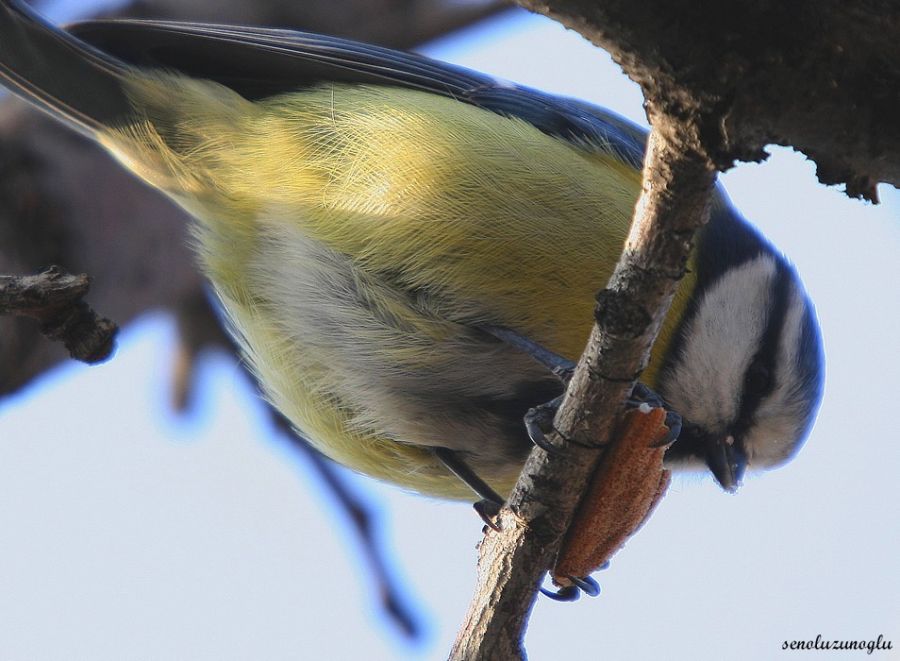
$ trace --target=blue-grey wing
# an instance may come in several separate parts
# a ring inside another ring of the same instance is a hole
[[[323,35],[286,30],[144,20],[108,20],[79,23],[67,28],[73,35],[130,65],[176,70],[190,76],[214,80],[253,100],[329,82],[402,86],[442,95],[506,116],[529,122],[541,131],[571,142],[586,150],[610,153],[639,169],[645,144],[645,132],[630,122],[605,109],[568,98],[556,96],[418,55]]]

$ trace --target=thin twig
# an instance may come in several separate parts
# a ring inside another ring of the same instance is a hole
[[[49,339],[63,342],[71,357],[86,363],[99,363],[110,357],[114,348],[114,341],[118,328],[115,323],[98,315],[83,299],[89,290],[90,280],[86,274],[72,275],[55,266],[38,275],[28,276],[0,276],[0,314],[11,314],[33,318],[40,322],[40,330]]]

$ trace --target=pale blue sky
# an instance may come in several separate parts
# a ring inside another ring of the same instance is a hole
[[[0,408],[0,659],[443,659],[471,595],[480,523],[468,506],[427,500],[362,477],[352,482],[380,511],[379,531],[427,624],[424,642],[405,644],[379,614],[364,571],[338,514],[302,462],[269,435],[265,418],[235,366],[222,356],[206,362],[198,414],[180,421],[167,410],[168,363],[174,349],[172,323],[152,315],[124,332],[118,356],[102,367],[64,366]],[[825,402],[808,444],[791,465],[750,480],[736,496],[723,494],[707,477],[678,478],[653,519],[599,576],[604,594],[569,605],[539,600],[526,641],[532,659],[770,659],[799,652],[781,652],[781,641],[814,637],[868,639],[883,634],[900,647],[900,519],[894,485],[900,466],[900,434],[893,416],[899,391],[894,378],[900,368],[900,194],[882,186],[882,206],[859,203],[816,183],[813,166],[791,151],[777,148],[767,164],[741,166],[722,178],[734,203],[796,263],[819,310],[828,358]],[[640,95],[603,53],[543,18],[515,11],[425,49],[429,54],[534,86],[595,101],[643,124]],[[803,658],[830,658],[839,653],[806,653]]]

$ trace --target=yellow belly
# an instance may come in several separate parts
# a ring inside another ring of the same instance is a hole
[[[505,348],[471,340],[471,328],[482,323],[510,327],[573,361],[580,355],[591,326],[595,292],[605,284],[621,251],[640,186],[640,173],[606,153],[587,151],[541,133],[532,126],[436,95],[397,89],[339,86],[293,94],[257,103],[225,98],[221,108],[199,113],[198,126],[177,125],[177,139],[158,135],[160,123],[128,129],[129,158],[148,163],[141,176],[161,187],[200,219],[200,253],[249,359],[271,401],[324,453],[356,470],[432,495],[470,498],[470,490],[439,466],[423,446],[443,443],[483,453],[482,476],[504,494],[518,474],[520,450],[490,451],[490,444],[509,442],[478,433],[479,414],[463,422],[452,417],[482,392],[487,399],[508,397],[516,384],[546,377],[541,369]],[[645,380],[652,382],[675,325],[666,323]],[[684,283],[669,319],[679,318],[693,283]],[[440,384],[441,397],[428,397],[429,384]],[[444,411],[440,402],[458,399],[459,403]],[[229,103],[245,104],[241,113],[231,111]]]

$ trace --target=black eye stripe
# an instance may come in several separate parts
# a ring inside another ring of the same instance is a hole
[[[741,429],[749,426],[762,399],[773,391],[775,384],[775,369],[781,342],[782,330],[788,311],[792,280],[789,267],[779,259],[776,263],[776,270],[771,286],[771,301],[765,327],[759,343],[759,348],[750,363],[745,374],[737,425]]]
[[[757,360],[749,366],[745,375],[743,392],[756,394],[762,397],[771,392],[773,385],[773,376],[770,369]]]

